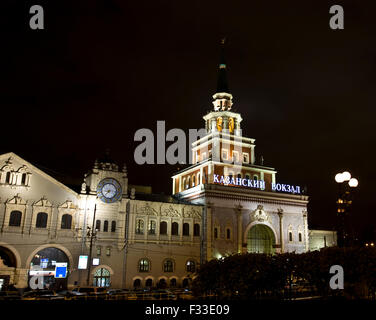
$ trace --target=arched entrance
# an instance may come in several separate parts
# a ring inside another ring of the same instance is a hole
[[[14,272],[17,266],[17,259],[13,252],[9,249],[5,247],[1,246],[0,247],[0,291],[5,290],[7,289],[14,279]]]
[[[272,254],[274,253],[275,237],[273,232],[270,227],[263,224],[256,224],[248,230],[247,239],[247,252],[252,253],[259,253]]]
[[[108,269],[104,268],[98,268],[95,272],[93,278],[93,284],[94,286],[103,287],[109,287],[110,285],[110,272]]]
[[[29,279],[33,276],[43,276],[43,284],[44,288],[59,290],[67,288],[68,278],[68,271],[65,278],[61,275],[61,278],[58,274],[55,278],[55,270],[57,270],[60,275],[61,273],[61,265],[67,264],[66,265],[67,270],[69,270],[69,260],[66,254],[61,250],[57,248],[53,247],[47,247],[37,252],[32,258],[30,264]]]

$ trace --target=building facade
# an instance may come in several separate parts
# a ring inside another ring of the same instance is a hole
[[[277,182],[277,170],[264,165],[262,160],[257,163],[255,153],[255,139],[242,136],[241,124],[242,116],[232,110],[233,99],[228,87],[224,55],[222,50],[217,90],[213,97],[213,109],[203,117],[205,125],[204,135],[192,144],[192,165],[173,175],[172,197],[153,195],[149,189],[129,185],[126,166],[120,168],[107,156],[95,162],[92,169],[85,176],[80,190],[73,190],[14,153],[0,154],[0,288],[11,284],[18,288],[27,288],[33,280],[36,285],[42,277],[45,286],[66,287],[81,285],[109,286],[116,288],[188,286],[198,266],[203,262],[235,253],[256,252],[270,254],[288,252],[306,253],[310,247],[307,210],[308,196],[302,193],[301,187]],[[67,268],[67,274],[57,278],[58,268]],[[335,238],[326,245],[336,245]]]

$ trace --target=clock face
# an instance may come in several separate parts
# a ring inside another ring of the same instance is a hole
[[[108,203],[112,203],[121,199],[122,193],[122,189],[120,184],[114,179],[110,178],[105,178],[107,179],[103,179],[98,185],[97,188],[97,192],[98,198],[100,198],[103,202]]]

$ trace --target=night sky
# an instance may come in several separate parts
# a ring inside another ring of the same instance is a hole
[[[351,217],[355,229],[367,237],[376,224],[374,152],[375,142],[376,4],[372,1],[183,1],[66,0],[26,1],[3,0],[1,8],[1,74],[0,79],[1,133],[0,153],[12,151],[68,184],[79,184],[96,159],[109,148],[114,161],[127,164],[131,184],[152,185],[154,192],[170,194],[172,187],[171,175],[177,166],[163,165],[136,165],[132,154],[138,143],[133,141],[134,133],[141,128],[156,130],[156,120],[166,120],[166,129],[179,128],[186,130],[205,126],[202,116],[212,109],[211,101],[216,88],[220,38],[227,37],[226,56],[230,91],[234,98],[233,110],[241,113],[243,134],[256,140],[256,157],[264,156],[264,165],[277,168],[277,181],[306,187],[310,196],[309,227],[334,229],[335,225],[337,185],[334,180],[335,173],[349,170],[359,181]],[[34,4],[42,5],[45,12],[45,30],[30,30],[29,25],[29,8]],[[345,13],[345,30],[329,29],[329,7],[335,4],[343,5]]]

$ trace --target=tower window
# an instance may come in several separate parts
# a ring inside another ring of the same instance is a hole
[[[142,219],[138,219],[136,223],[136,234],[143,234],[144,230],[144,221]]]
[[[112,221],[111,226],[111,232],[115,232],[116,230],[116,221]]]
[[[108,232],[108,221],[106,220],[105,219],[104,224],[103,231],[106,232]]]
[[[184,223],[183,226],[183,236],[189,236],[189,225],[188,223]]]
[[[293,238],[292,231],[289,231],[289,241],[293,241]]]
[[[22,185],[26,185],[26,175],[27,177],[26,173],[23,173],[21,177],[21,183]]]
[[[224,149],[222,149],[222,160],[228,160],[228,151]]]
[[[303,233],[299,232],[299,242],[302,242],[302,234]]]
[[[200,225],[197,223],[195,223],[194,226],[194,236],[200,236]]]
[[[218,237],[218,228],[215,227],[214,230],[214,238],[217,239]]]
[[[179,226],[177,222],[173,222],[171,226],[171,234],[174,235],[178,235],[178,230]]]

